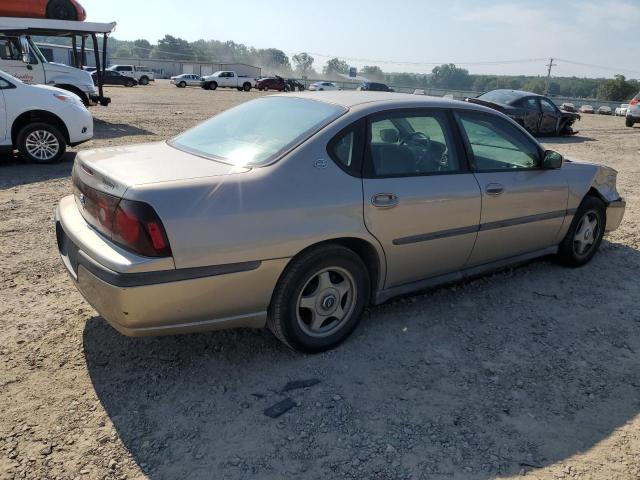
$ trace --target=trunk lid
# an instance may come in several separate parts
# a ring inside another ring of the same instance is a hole
[[[77,155],[74,170],[82,182],[95,189],[121,197],[128,188],[135,185],[186,180],[191,178],[214,177],[246,172],[251,169],[231,165],[187,153],[169,146],[165,141],[147,144],[129,145],[82,151]]]

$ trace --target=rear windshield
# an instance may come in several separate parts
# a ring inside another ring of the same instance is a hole
[[[346,111],[344,107],[308,99],[285,97],[268,97],[250,101],[228,110],[189,130],[169,141],[170,145],[184,151],[238,166],[260,166],[268,164],[280,155],[335,119]]]
[[[518,99],[522,98],[522,94],[516,93],[512,91],[508,90],[495,90],[483,94],[476,98],[483,100],[501,104],[510,104],[514,101]]]

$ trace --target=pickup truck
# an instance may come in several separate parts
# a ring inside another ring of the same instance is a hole
[[[240,76],[234,71],[219,71],[202,78],[202,88],[206,90],[214,90],[218,88],[235,88],[240,91],[249,91],[253,88],[255,88],[255,80],[247,76]]]
[[[155,77],[154,72],[147,67],[143,66],[125,65],[113,65],[107,68],[107,70],[118,71],[121,75],[133,78],[141,85],[148,85],[150,81],[155,81]]]

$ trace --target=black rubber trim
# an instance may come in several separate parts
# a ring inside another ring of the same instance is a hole
[[[146,286],[188,280],[222,275],[249,271],[257,269],[261,265],[261,261],[255,261],[220,265],[180,269],[149,272],[131,273],[123,273],[115,272],[100,265],[88,257],[84,252],[80,251],[78,258],[78,264],[81,265],[91,273],[103,281],[111,285],[119,287],[131,287]]]
[[[445,238],[473,233],[480,231],[484,231],[512,226],[558,218],[575,214],[577,209],[570,209],[520,217],[499,221],[486,223],[475,226],[464,227],[434,232],[399,238],[392,241],[393,245],[403,245]]]
[[[116,272],[97,263],[75,245],[57,221],[56,226],[56,233],[59,251],[65,265],[70,271],[73,277],[77,279],[79,265],[104,282],[117,287],[133,287],[153,285],[209,277],[255,270],[260,267],[262,261],[255,261],[209,266],[149,272],[129,273]]]

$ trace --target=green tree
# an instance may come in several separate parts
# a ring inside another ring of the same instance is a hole
[[[195,60],[195,53],[189,42],[183,39],[169,35],[165,35],[165,37],[159,40],[158,43],[152,52],[152,57],[160,59],[181,60]]]
[[[463,90],[468,89],[472,83],[468,70],[462,68],[458,68],[455,64],[444,64],[439,66],[434,67],[432,71],[431,82],[433,87]]]
[[[121,46],[115,51],[114,56],[118,58],[128,58],[132,57],[132,53],[130,48],[123,46]]]
[[[619,101],[627,100],[637,93],[637,82],[632,83],[627,81],[624,75],[617,74],[613,79],[602,82],[598,87],[597,94],[597,98],[602,100]]]
[[[312,56],[305,52],[300,53],[295,55],[291,58],[295,67],[295,71],[302,76],[306,77],[313,72],[313,64],[315,59]]]
[[[323,69],[323,73],[328,76],[336,76],[336,74],[347,74],[349,70],[349,65],[344,61],[337,58],[331,58],[327,63]]]
[[[152,49],[152,45],[148,40],[144,39],[138,39],[133,42],[133,46],[131,50],[134,56],[140,58],[149,58]]]
[[[375,80],[382,81],[385,77],[385,75],[381,68],[377,66],[364,66],[360,71],[361,75],[370,79]]]

